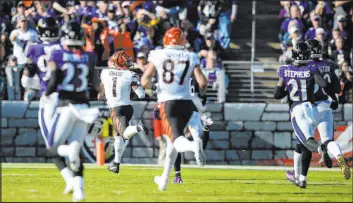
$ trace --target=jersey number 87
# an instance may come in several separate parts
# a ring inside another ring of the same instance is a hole
[[[174,72],[173,72],[175,68],[175,64],[173,60],[168,59],[164,61],[163,66],[163,82],[167,84],[171,84],[174,80],[175,76]],[[183,70],[183,72],[181,78],[179,82],[179,85],[183,85],[185,77],[188,71],[190,63],[189,61],[178,61],[177,63]]]

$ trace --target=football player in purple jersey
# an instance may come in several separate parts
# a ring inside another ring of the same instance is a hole
[[[328,96],[324,89],[315,84],[314,94],[319,116],[318,121],[317,127],[320,135],[322,145],[320,149],[324,155],[324,162],[327,167],[330,168],[332,167],[332,161],[327,152],[328,151],[335,157],[340,167],[345,179],[349,179],[351,174],[350,169],[347,165],[344,158],[340,147],[337,143],[333,141],[334,135],[333,115],[332,111],[338,108],[338,102],[337,95],[331,95],[331,97]],[[341,90],[339,80],[334,72],[338,67],[336,63],[329,59],[322,59],[322,47],[319,41],[315,39],[307,41],[307,43],[311,50],[311,59],[313,60],[308,63],[311,65],[317,66],[319,72],[323,77],[330,85],[330,87],[334,93],[338,94]],[[302,153],[300,145],[298,143],[294,152],[294,171],[287,171],[286,174],[287,179],[296,184],[302,167],[300,161],[302,157]]]
[[[44,95],[48,88],[48,83],[51,74],[48,65],[50,54],[53,50],[61,49],[61,45],[59,41],[59,24],[57,20],[51,17],[46,18],[42,18],[38,21],[37,30],[41,43],[30,45],[26,54],[27,58],[27,62],[21,80],[22,84],[25,88],[29,88],[32,86],[37,85],[37,81],[39,78],[40,88],[40,95],[38,117],[39,126],[47,148],[49,150],[49,145],[48,141],[49,137],[49,130],[51,127],[51,121],[57,104],[58,98],[57,99],[58,94],[54,92],[49,96]],[[53,157],[53,161],[59,169],[62,176],[66,183],[66,187],[63,194],[67,194],[72,191],[72,184],[73,172],[65,165],[65,159],[61,157],[56,156]]]
[[[275,89],[274,98],[281,99],[289,93],[289,104],[292,124],[298,140],[301,146],[302,154],[302,167],[297,184],[302,188],[306,188],[306,178],[310,164],[312,152],[318,152],[322,153],[321,147],[314,139],[314,130],[313,125],[317,124],[318,120],[318,111],[315,103],[314,94],[314,88],[316,84],[325,90],[330,96],[334,94],[328,83],[325,80],[320,74],[316,66],[308,64],[310,56],[310,50],[308,46],[305,42],[298,42],[292,53],[293,64],[285,65],[281,66],[278,70],[279,81]]]
[[[58,92],[58,103],[52,121],[52,125],[47,138],[50,154],[53,156],[68,157],[71,170],[73,174],[72,182],[73,190],[73,201],[80,201],[84,199],[83,172],[83,160],[80,152],[84,141],[84,137],[87,132],[88,123],[93,122],[97,117],[99,112],[98,109],[89,109],[88,82],[92,83],[94,88],[98,91],[100,82],[97,71],[94,69],[96,62],[96,57],[95,53],[87,52],[83,51],[82,47],[83,43],[83,31],[80,24],[73,20],[69,20],[63,27],[61,40],[62,48],[57,50],[52,51],[48,60],[48,64],[51,74],[45,95],[49,97],[53,93]],[[61,170],[67,165],[62,165],[58,168]]]

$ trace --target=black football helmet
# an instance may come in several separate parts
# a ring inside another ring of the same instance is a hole
[[[61,44],[63,45],[74,46],[83,46],[83,30],[80,24],[75,20],[69,20],[63,25],[62,30]]]
[[[298,41],[292,51],[292,61],[293,61],[295,65],[303,64],[307,64],[310,57],[310,50],[308,45],[303,41]]]
[[[313,40],[309,40],[305,42],[308,44],[308,45],[310,49],[310,55],[311,53],[310,57],[313,59],[317,59],[322,58],[322,46],[320,42],[318,40],[314,39]]]
[[[38,35],[41,41],[46,42],[53,42],[59,40],[59,31],[60,31],[58,22],[55,18],[51,17],[45,17],[47,18],[42,18],[38,21],[37,25],[37,29]]]

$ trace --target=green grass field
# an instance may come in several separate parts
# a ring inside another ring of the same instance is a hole
[[[194,201],[202,202],[207,201],[217,202],[222,201],[291,201],[302,202],[313,201],[317,202],[330,201],[343,201],[352,202],[352,179],[346,181],[339,171],[309,171],[308,184],[306,189],[301,189],[288,182],[285,177],[284,170],[249,170],[227,169],[193,168],[186,168],[182,169],[184,184],[177,185],[173,184],[168,185],[167,191],[163,192],[159,191],[153,181],[155,175],[160,175],[162,171],[162,167],[142,166],[121,166],[121,173],[117,175],[110,172],[103,167],[98,167],[90,164],[85,171],[85,187],[86,201],[94,202],[103,201]],[[2,163],[2,201],[23,201],[27,202],[42,201],[71,201],[71,195],[61,195],[64,188],[64,182],[56,168],[51,164],[37,166],[26,164],[10,166]]]

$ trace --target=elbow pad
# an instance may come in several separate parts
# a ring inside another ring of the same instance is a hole
[[[138,87],[138,88],[134,90],[134,91],[140,100],[141,99],[145,97],[145,92],[141,86]]]

